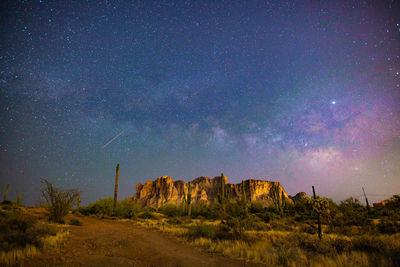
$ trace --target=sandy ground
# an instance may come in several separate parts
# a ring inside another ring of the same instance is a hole
[[[53,249],[38,257],[25,262],[24,266],[139,266],[188,266],[192,267],[203,266],[211,267],[214,266],[259,266],[212,253],[207,252],[202,250],[174,237],[158,231],[144,228],[136,225],[128,221],[122,221],[104,220],[88,217],[78,218],[83,222],[83,226],[69,226],[70,236],[62,248]]]

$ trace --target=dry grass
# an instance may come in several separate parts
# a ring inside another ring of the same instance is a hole
[[[267,266],[295,266],[326,267],[387,266],[396,266],[398,258],[397,253],[400,253],[400,234],[390,235],[368,236],[349,237],[343,235],[331,234],[325,235],[321,242],[316,235],[311,234],[286,231],[262,231],[252,230],[245,232],[246,236],[246,240],[223,240],[201,237],[188,240],[195,246],[201,247],[210,252],[214,252],[238,259],[264,264]],[[149,228],[152,228],[178,236],[183,237],[187,236],[189,227],[200,223],[214,225],[218,225],[220,221],[214,222],[201,221],[194,220],[190,223],[186,224],[174,225],[169,224],[164,220],[144,220],[136,223]]]
[[[28,245],[23,249],[15,249],[5,252],[0,252],[0,263],[7,266],[7,265],[11,266],[23,261],[24,261],[25,258],[40,255],[40,252],[41,253],[39,249],[32,245]]]
[[[141,226],[144,227],[154,229],[161,231],[177,236],[181,237],[186,235],[188,231],[188,229],[177,225],[172,225],[168,223],[166,219],[158,220],[150,219],[146,219],[148,220],[141,220],[135,221],[136,224]]]
[[[49,223],[43,220],[45,217],[45,211],[38,208],[31,208],[20,207],[7,210],[2,209],[0,219],[1,230],[0,233],[0,243],[1,247],[0,258],[0,266],[12,266],[18,264],[22,264],[27,259],[41,254],[45,249],[59,247],[67,237],[69,232],[64,229],[64,225]]]
[[[53,236],[47,236],[43,238],[42,237],[43,248],[45,249],[52,248],[56,248],[61,246],[68,237],[69,235],[69,231],[62,231]]]
[[[199,238],[193,242],[194,245],[204,248],[208,251],[220,253],[227,256],[238,259],[242,259],[271,266],[299,266],[322,267],[347,267],[378,266],[392,266],[391,262],[382,257],[372,257],[366,252],[353,251],[345,253],[330,255],[309,254],[296,247],[289,247],[284,245],[276,247],[277,246],[272,246],[268,240],[251,243],[242,241],[226,240],[218,240],[216,241],[205,238]]]

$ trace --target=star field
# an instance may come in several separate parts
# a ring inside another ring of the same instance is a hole
[[[32,204],[39,200],[40,178],[46,178],[59,186],[81,188],[85,203],[112,195],[114,170],[117,161],[121,166],[120,181],[122,198],[134,194],[136,183],[164,175],[187,181],[199,176],[215,176],[224,172],[232,183],[250,178],[269,179],[281,182],[290,195],[303,190],[310,194],[311,185],[315,185],[318,193],[338,201],[350,196],[359,196],[363,185],[372,200],[379,200],[397,193],[400,185],[400,5],[395,1],[311,1],[306,3],[286,1],[245,2],[205,1],[146,1],[142,2],[120,1],[4,1],[0,10],[0,189],[10,183],[15,190],[24,192],[23,203]]]

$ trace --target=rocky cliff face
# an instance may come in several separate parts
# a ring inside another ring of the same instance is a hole
[[[139,183],[136,187],[136,193],[133,197],[143,206],[148,206],[159,207],[166,204],[180,204],[188,193],[189,183],[191,186],[191,194],[192,202],[202,201],[211,202],[218,202],[218,195],[221,191],[221,179],[224,180],[226,196],[232,200],[243,197],[243,187],[245,192],[247,200],[261,202],[265,207],[273,204],[272,188],[277,188],[280,193],[283,193],[288,202],[293,203],[284,190],[279,182],[252,179],[243,181],[238,184],[230,184],[226,176],[218,176],[211,179],[207,177],[199,177],[187,183],[180,180],[175,182],[171,177],[163,176],[158,178],[154,181],[150,180],[143,184]]]

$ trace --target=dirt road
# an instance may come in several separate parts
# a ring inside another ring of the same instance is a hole
[[[133,266],[137,267],[144,266],[166,266],[181,267],[188,266],[192,267],[203,266],[211,267],[214,266],[257,266],[243,261],[230,259],[224,256],[206,252],[174,237],[154,230],[145,229],[130,222],[126,222],[109,220],[102,220],[94,218],[85,217],[79,219],[83,222],[83,226],[69,226],[70,235],[67,241],[61,249],[55,249],[35,259],[25,262],[24,266]]]

